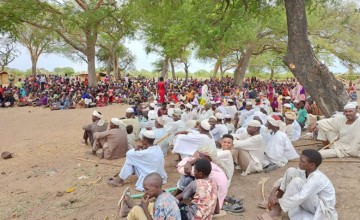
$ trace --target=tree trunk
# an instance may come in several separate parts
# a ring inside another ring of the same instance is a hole
[[[213,77],[215,78],[217,75],[218,70],[221,63],[221,62],[220,58],[218,58],[215,64],[213,72]]]
[[[187,62],[184,62],[184,66],[185,76],[185,81],[187,84],[189,72],[188,69],[189,65],[188,67]]]
[[[167,77],[168,70],[169,64],[169,57],[167,56],[166,55],[163,61],[163,65],[161,73],[161,76],[165,78]]]
[[[270,80],[272,80],[274,76],[274,70],[275,69],[271,68]]]
[[[219,67],[220,69],[220,76],[222,80],[224,76],[224,72],[223,67],[221,62]]]
[[[35,76],[37,72],[37,67],[38,57],[36,55],[32,54],[31,55],[32,69],[32,75]]]
[[[234,81],[235,85],[237,85],[241,87],[245,76],[246,71],[248,67],[251,56],[254,51],[255,47],[255,44],[251,43],[249,43],[245,52],[245,53],[242,54],[239,62],[238,63],[234,72]]]
[[[175,80],[176,78],[175,73],[175,69],[174,65],[173,60],[170,60],[171,69],[172,75],[172,79]]]
[[[95,33],[90,33],[90,32],[86,34],[86,53],[88,69],[88,72],[89,86],[95,88],[97,85],[96,69],[95,64],[95,53],[96,55],[95,49],[97,37],[97,34]]]
[[[284,63],[288,66],[294,75],[304,87],[306,91],[310,94],[321,110],[326,117],[330,117],[334,111],[342,111],[348,99],[345,89],[342,83],[336,79],[329,69],[316,58],[313,52],[307,33],[307,24],[305,4],[305,0],[285,0],[285,5],[287,18],[288,36],[288,40],[287,53],[283,59]]]
[[[108,59],[106,66],[106,75],[110,77],[110,75],[112,67],[112,59],[111,55]]]

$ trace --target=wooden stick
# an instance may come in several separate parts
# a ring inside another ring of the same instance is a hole
[[[306,146],[319,144],[321,142],[313,142],[315,143],[310,143],[299,145],[294,145],[294,147],[297,147]]]
[[[121,167],[121,165],[114,164],[112,163],[108,163],[100,161],[91,160],[83,158],[76,158],[77,160],[89,162],[93,163],[97,163],[105,165],[113,166],[117,167]]]
[[[338,163],[360,163],[360,160],[352,159],[335,160],[326,160],[326,159],[321,162],[325,163],[323,162]],[[287,162],[299,162],[299,160],[290,160]]]
[[[171,133],[168,133],[161,138],[155,143],[154,144],[156,145],[160,143],[167,138],[170,134]]]
[[[335,143],[338,139],[335,140],[331,143],[330,143],[319,150],[324,150],[328,148]]]

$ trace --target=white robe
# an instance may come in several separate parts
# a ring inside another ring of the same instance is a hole
[[[177,135],[174,142],[174,148],[172,152],[174,153],[178,153],[184,155],[191,156],[197,151],[198,147],[205,145],[210,145],[213,149],[217,149],[216,148],[215,140],[207,135],[198,133],[199,134],[193,133],[189,133],[186,135]]]
[[[210,132],[214,138],[215,141],[217,141],[222,138],[222,137],[224,134],[228,134],[228,132],[227,127],[223,124],[216,124],[214,128],[215,129],[210,130]]]
[[[143,181],[146,176],[151,173],[155,172],[159,174],[163,180],[163,184],[165,184],[167,180],[167,176],[166,172],[164,168],[165,160],[163,154],[160,147],[155,145],[148,148],[144,150],[135,151],[134,149],[127,151],[126,155],[126,159],[124,164],[119,175],[120,178],[124,180],[134,173],[138,178],[136,185],[136,189],[140,191],[144,191],[143,185]]]
[[[199,121],[206,120],[204,119],[209,119],[211,115],[212,117],[213,113],[212,109],[210,109],[206,111],[205,112],[205,108],[200,114],[198,118]]]
[[[335,157],[347,157],[351,156],[355,157],[359,157],[360,145],[360,137],[359,133],[360,129],[360,118],[358,118],[350,125],[346,124],[347,119],[344,115],[340,115],[333,118],[325,119],[321,120],[317,122],[319,129],[318,135],[318,139],[323,141],[327,140],[331,143],[334,142],[328,150],[323,150],[319,151],[324,158]]]
[[[217,154],[218,160],[222,161],[224,166],[224,169],[227,169],[228,171],[227,173],[229,174],[228,179],[229,187],[231,183],[231,182],[234,172],[234,161],[233,159],[231,150],[227,150],[217,149]]]
[[[317,170],[313,172],[306,179],[305,171],[303,170],[292,168],[288,168],[283,178],[282,178],[276,182],[280,184],[280,188],[284,193],[283,197],[279,199],[279,203],[283,211],[288,213],[290,220],[338,220],[338,215],[335,209],[336,199],[335,189],[333,185],[326,175],[317,169]]]
[[[226,109],[226,113],[230,115],[232,120],[233,118],[234,120],[234,117],[237,111],[237,109],[235,105],[231,105],[233,106],[227,106]]]
[[[296,141],[300,139],[301,135],[301,127],[299,123],[295,120],[294,121],[292,124],[292,125],[294,128],[294,133],[293,140],[290,141]]]
[[[276,133],[271,136],[271,138],[267,144],[265,148],[265,150],[266,158],[271,162],[281,167],[286,165],[289,159],[290,160],[295,159],[299,157],[290,140],[285,133],[279,130]]]
[[[244,175],[246,175],[254,172],[258,172],[262,171],[263,166],[265,166],[267,162],[264,157],[265,143],[263,138],[260,134],[252,136],[250,136],[247,132],[237,136],[236,137],[241,139],[239,140],[234,140],[234,147],[232,148],[236,149],[243,150],[248,152],[251,158],[251,160],[249,164],[244,173]]]

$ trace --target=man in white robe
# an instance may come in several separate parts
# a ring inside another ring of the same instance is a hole
[[[231,121],[231,115],[227,114],[225,116],[225,126],[226,126],[228,130],[228,134],[233,133],[234,131],[234,125]]]
[[[360,129],[360,120],[357,115],[356,106],[355,104],[349,103],[344,108],[344,115],[335,116],[334,118],[324,119],[317,122],[318,128],[318,134],[317,139],[323,141],[324,145],[327,145],[330,149],[319,150],[323,158],[344,157],[359,157],[360,145],[360,137],[359,133]]]
[[[217,102],[215,103],[217,107],[216,106],[216,111],[219,112],[220,112],[224,115],[226,115],[227,114],[226,109],[223,105],[222,105],[220,100],[217,100],[219,101],[215,101]]]
[[[174,153],[178,153],[183,156],[182,157],[182,158],[193,155],[195,153],[199,146],[205,145],[210,146],[214,149],[216,149],[216,146],[215,141],[209,132],[210,128],[210,124],[209,124],[208,120],[204,120],[200,122],[200,124],[198,132],[192,130],[175,133],[176,137],[174,143],[174,148],[172,152]]]
[[[219,160],[221,160],[224,166],[224,169],[226,169],[228,174],[228,179],[229,187],[230,187],[231,182],[234,172],[234,162],[232,154],[233,144],[234,139],[232,135],[228,134],[224,134],[226,135],[223,135],[220,142],[221,146],[221,149],[217,149],[217,156]]]
[[[165,126],[164,126],[168,134],[169,133],[170,133],[169,138],[169,144],[172,145],[173,145],[173,139],[176,132],[186,131],[186,126],[184,122],[181,119],[181,110],[179,109],[175,109],[173,114],[172,115],[173,122],[167,123],[166,122]]]
[[[137,117],[136,118],[134,114],[134,110],[133,108],[129,108],[126,110],[126,114],[125,119],[121,119],[122,123],[126,126],[124,128],[125,130],[127,125],[132,125],[133,127],[133,131],[135,135],[135,139],[138,140],[140,129],[140,123]]]
[[[193,106],[189,103],[188,102],[185,106],[185,108],[182,113],[181,116],[181,120],[185,123],[190,120],[194,120],[193,119],[190,113],[191,113],[192,107]]]
[[[213,110],[211,109],[212,105],[210,103],[206,103],[208,104],[205,104],[204,109],[201,110],[199,115],[198,118],[199,121],[205,120],[211,118],[209,117],[213,115]]]
[[[143,191],[143,179],[149,174],[155,172],[159,174],[163,179],[163,184],[166,184],[167,179],[167,175],[164,167],[165,161],[162,150],[158,145],[154,145],[155,135],[154,131],[147,130],[142,133],[142,145],[130,150],[126,154],[126,159],[124,164],[118,176],[114,178],[111,178],[107,181],[108,185],[115,187],[124,185],[124,180],[135,173],[138,178],[136,185],[136,189],[139,191]]]
[[[293,124],[297,117],[295,113],[293,112],[286,112],[285,115],[285,122],[286,126],[285,128],[285,132],[290,140],[292,141],[296,141],[295,136],[295,130]]]
[[[234,101],[232,99],[228,99],[227,102],[228,102],[228,106],[226,108],[226,113],[232,116],[231,117],[233,120],[235,116],[236,112],[237,114],[237,109],[235,104],[234,106]]]
[[[147,128],[151,128],[155,126],[155,120],[156,120],[158,116],[156,112],[153,110],[149,110],[148,115],[147,113],[148,119],[148,120],[143,122],[139,122],[140,124],[140,129]]]
[[[291,220],[338,220],[338,215],[335,209],[336,199],[336,193],[333,185],[326,175],[317,169],[322,162],[322,158],[320,153],[313,149],[305,149],[300,156],[299,168],[301,169],[288,168],[284,176],[275,183],[275,187],[270,194],[268,206],[269,212],[258,217],[258,219],[263,219],[277,217],[281,216],[281,211],[286,212]]]
[[[247,132],[239,135],[234,134],[235,140],[234,138],[233,157],[234,161],[239,165],[239,167],[243,172],[241,175],[245,176],[251,173],[260,172],[262,171],[263,167],[267,162],[264,157],[265,143],[263,138],[260,132],[261,123],[256,120],[252,120],[249,124],[247,128]]]
[[[265,172],[268,172],[278,167],[282,167],[286,165],[289,160],[295,159],[299,157],[290,140],[287,136],[285,132],[281,131],[279,127],[281,122],[280,120],[276,120],[271,116],[268,120],[267,126],[270,131],[272,131],[272,135],[270,139],[265,148],[265,154],[266,158],[269,162],[265,167]]]

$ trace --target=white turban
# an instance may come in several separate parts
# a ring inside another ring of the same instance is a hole
[[[283,105],[285,106],[283,107],[290,108],[291,108],[291,105],[287,103]]]
[[[174,112],[174,108],[169,108],[168,111],[168,116],[171,117],[172,117],[172,116]]]
[[[141,132],[144,137],[151,139],[155,139],[155,134],[153,130],[144,130]]]
[[[184,106],[187,108],[192,109],[192,105],[189,103],[188,103]]]
[[[227,119],[231,119],[231,115],[230,114],[226,114],[225,117]]]
[[[249,122],[248,126],[255,127],[259,127],[257,128],[261,127],[261,123],[257,120],[253,120]]]
[[[297,116],[294,112],[289,111],[291,112],[286,112],[285,115],[286,118],[290,120],[294,120],[298,117]]]
[[[357,105],[355,103],[351,102],[349,103],[344,106],[344,110],[351,109],[356,109]]]
[[[117,118],[112,118],[111,121],[111,123],[117,126],[119,126],[123,124],[123,122]]]
[[[177,109],[174,109],[173,115],[180,116],[181,116],[181,110],[179,108],[175,108]]]
[[[246,106],[252,106],[253,105],[252,102],[246,102]]]
[[[224,119],[224,115],[222,113],[218,112],[215,114],[215,116],[217,119],[218,120],[223,120]]]
[[[150,107],[153,108],[155,108],[155,103],[150,103]]]
[[[293,103],[297,104],[298,102],[299,104],[299,100],[293,100]]]
[[[157,111],[151,110],[148,112],[148,119],[151,120],[155,120],[158,116],[156,112]]]
[[[160,117],[159,116],[156,120],[158,124],[159,123],[160,125],[164,125],[165,124],[164,120]]]
[[[279,127],[279,121],[274,119],[275,118],[269,117],[268,120],[268,122],[272,125],[276,127]]]
[[[126,113],[134,113],[134,109],[132,108],[127,108],[126,111]]]
[[[291,100],[291,97],[290,96],[286,96],[285,99],[287,100]]]
[[[98,111],[94,110],[96,111],[93,111],[92,115],[100,119],[99,121],[98,119],[97,125],[101,127],[105,124],[105,121],[103,119],[103,115],[101,115]]]
[[[206,130],[209,131],[211,126],[210,125],[208,121],[209,120],[204,119],[206,120],[202,120],[200,124],[201,127]]]

